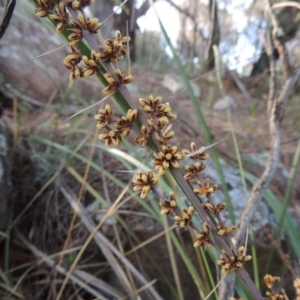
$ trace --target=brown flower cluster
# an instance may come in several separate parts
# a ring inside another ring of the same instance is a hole
[[[91,5],[94,1],[95,0],[66,0],[67,5],[71,7],[75,10],[81,10],[86,7]]]
[[[266,274],[264,277],[264,282],[266,285],[270,290],[271,291],[267,291],[266,294],[267,299],[272,300],[283,300],[285,299],[284,295],[280,294],[274,292],[273,287],[274,283],[280,281],[280,277],[276,276],[273,276],[269,274]]]
[[[146,172],[138,171],[133,180],[133,190],[140,193],[142,199],[146,198],[150,191],[154,189],[162,175],[169,169],[179,174],[184,183],[195,180],[198,186],[190,191],[193,196],[197,195],[206,196],[205,202],[201,200],[202,206],[195,202],[193,206],[198,207],[198,211],[205,215],[202,230],[196,229],[192,221],[194,213],[194,207],[190,205],[187,209],[178,207],[175,195],[171,192],[168,200],[161,200],[159,204],[161,208],[161,215],[175,214],[175,223],[181,228],[189,226],[197,232],[194,247],[211,247],[214,243],[210,236],[211,232],[227,237],[236,227],[232,226],[224,226],[219,214],[226,208],[225,202],[214,206],[211,195],[217,190],[218,186],[207,178],[201,178],[201,173],[206,167],[205,160],[210,157],[206,152],[206,147],[197,148],[193,141],[190,145],[190,149],[180,151],[177,145],[171,145],[170,141],[175,135],[174,131],[170,131],[170,122],[178,118],[173,112],[169,102],[163,102],[160,96],[155,98],[151,95],[146,99],[142,98],[138,99],[137,104],[127,111],[126,115],[118,118],[114,116],[111,108],[108,104],[95,115],[95,119],[98,123],[96,127],[102,131],[98,138],[104,141],[106,146],[121,146],[123,138],[128,136],[135,123],[140,124],[139,134],[134,141],[142,148],[151,145],[155,157],[152,162],[155,170]],[[93,0],[37,0],[38,6],[35,10],[37,17],[49,17],[56,25],[56,31],[60,33],[66,30],[70,33],[68,37],[71,53],[66,56],[63,62],[70,71],[69,79],[72,83],[77,77],[88,77],[96,75],[106,82],[106,86],[102,92],[108,97],[116,93],[122,85],[128,84],[133,81],[133,75],[124,75],[118,67],[118,61],[122,60],[127,53],[130,37],[122,37],[120,31],[116,31],[113,38],[104,40],[104,45],[97,46],[87,54],[81,52],[79,45],[84,38],[89,44],[89,39],[104,25],[96,18],[88,18],[84,12],[84,8],[92,4]],[[243,267],[245,262],[252,258],[244,253],[244,247],[240,247],[230,253],[223,251],[218,262],[225,274]],[[180,168],[180,160],[190,158],[194,163],[185,166],[186,173],[183,177],[180,171],[174,170]],[[141,125],[138,119],[138,112],[147,120]],[[277,295],[267,291],[267,298],[272,299],[282,299],[273,297]],[[212,222],[207,214],[213,214],[218,222]],[[273,277],[268,277],[266,285],[270,284]],[[220,238],[216,234],[215,238]]]
[[[182,158],[182,154],[178,153],[178,146],[162,145],[161,150],[158,154],[155,154],[156,158],[152,161],[155,166],[155,169],[161,174],[162,174],[171,166],[175,168],[179,168],[179,162]]]
[[[161,210],[161,214],[164,215],[168,215],[175,211],[176,211],[177,207],[177,203],[176,198],[173,192],[170,193],[169,201],[163,200],[160,201],[159,205],[160,205],[162,209]]]
[[[142,110],[150,116],[147,120],[150,132],[157,132],[159,137],[163,136],[162,132],[166,125],[168,125],[170,120],[174,120],[178,117],[172,113],[172,109],[169,103],[170,102],[162,103],[162,98],[158,96],[154,99],[155,98],[151,95],[146,99],[141,98],[138,100]],[[158,139],[159,142],[164,144],[175,134],[173,132],[167,136],[165,132],[165,138]]]
[[[194,211],[194,207],[191,206],[187,209],[183,208],[181,208],[181,216],[175,216],[175,223],[181,228],[182,228],[189,225],[192,221],[192,219]]]
[[[224,224],[218,224],[217,227],[217,233],[222,236],[223,235],[227,235],[229,234],[237,228],[237,227],[233,225],[229,226],[225,226]]]
[[[129,109],[126,115],[116,119],[113,117],[113,113],[111,107],[107,104],[104,109],[99,109],[99,114],[95,115],[95,120],[98,121],[97,128],[105,131],[99,135],[99,139],[105,141],[105,146],[112,146],[110,145],[119,146],[122,144],[122,137],[127,137],[130,132],[134,122],[138,114],[136,110]]]
[[[202,194],[203,195],[208,196],[214,193],[218,187],[218,185],[216,184],[211,183],[209,178],[206,178],[203,182],[199,181],[198,180],[198,185],[199,187],[194,189],[194,193],[198,194]]]
[[[238,269],[243,267],[244,263],[252,258],[250,255],[245,255],[244,252],[244,247],[242,246],[237,249],[237,254],[233,253],[230,255],[224,252],[221,254],[221,258],[216,263],[222,267],[222,272],[226,274],[227,274],[232,271],[234,271]]]
[[[210,232],[208,225],[205,221],[202,226],[202,231],[198,234],[196,234],[196,240],[194,243],[194,247],[198,247],[203,246],[206,248],[208,248],[212,246],[212,244],[211,240],[209,236]]]
[[[133,189],[135,191],[141,192],[140,197],[143,199],[147,196],[150,190],[157,184],[160,177],[159,175],[153,175],[153,172],[151,171],[147,172],[137,172],[137,173],[135,177],[132,181],[134,186]]]
[[[142,125],[140,130],[140,134],[135,140],[135,141],[141,148],[145,148],[147,146],[149,137],[150,137],[150,133],[146,126],[144,125]]]
[[[190,145],[190,150],[185,149],[184,151],[183,149],[183,155],[189,157],[194,160],[205,160],[209,158],[209,155],[205,152],[206,148],[206,147],[203,146],[199,149],[197,148],[195,143],[193,141]]]
[[[190,181],[195,178],[195,177],[199,179],[200,178],[200,174],[206,167],[206,163],[204,162],[203,161],[209,158],[209,155],[205,152],[206,148],[205,147],[201,147],[200,149],[197,148],[195,143],[193,141],[190,145],[190,150],[186,149],[182,150],[182,153],[183,157],[192,159],[195,162],[191,165],[186,165],[185,168],[187,172],[184,176],[185,180]],[[194,190],[195,193],[207,195],[210,190],[210,194],[214,192],[217,188],[217,185],[211,185],[209,179],[206,179],[203,184],[201,181],[197,181],[200,188]]]
[[[210,211],[211,213],[215,214],[219,213],[225,209],[226,205],[226,203],[223,203],[225,202],[215,205],[208,201],[206,201],[203,205],[203,206],[206,211]]]
[[[71,32],[68,37],[71,53],[64,60],[64,64],[70,71],[69,79],[72,83],[77,77],[88,77],[96,74],[101,75],[106,81],[108,86],[103,91],[104,94],[114,94],[120,85],[130,83],[133,79],[132,75],[124,75],[117,67],[114,71],[114,75],[104,71],[103,67],[101,72],[100,63],[109,63],[121,60],[127,52],[127,47],[130,37],[122,37],[120,32],[116,31],[114,38],[105,40],[106,48],[100,45],[98,49],[91,50],[89,55],[82,55],[78,45],[87,34],[96,34],[103,24],[96,18],[91,19],[85,16],[83,8],[92,4],[94,0],[68,0],[64,1],[42,0],[38,0],[38,6],[35,10],[37,17],[48,17],[56,23],[56,30],[58,34],[66,29]],[[67,10],[73,10],[74,14],[69,14]],[[74,20],[70,17],[75,15]]]
[[[102,46],[99,47],[99,51],[101,56],[101,60],[106,63],[116,62],[122,60],[127,53],[127,45],[131,38],[127,36],[123,37],[122,36],[120,32],[121,31],[116,31],[113,39],[106,39],[105,41],[106,47],[102,47]]]
[[[104,76],[108,84],[108,85],[102,92],[105,94],[114,94],[117,90],[121,83],[122,84],[127,84],[133,81],[133,76],[131,75],[123,75],[120,69],[116,69],[115,71],[115,75],[116,79],[113,78],[109,73],[105,73]]]
[[[185,169],[189,172],[184,175],[184,178],[189,181],[190,180],[191,180],[196,176],[197,176],[205,169],[206,165],[204,162],[196,162],[192,165],[189,165],[185,166]]]
[[[300,300],[300,278],[298,278],[294,280],[294,286],[296,290],[296,296],[297,296],[296,300]]]

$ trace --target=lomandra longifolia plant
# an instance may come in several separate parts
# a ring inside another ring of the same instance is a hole
[[[148,147],[153,153],[154,170],[147,172],[138,171],[133,180],[133,190],[140,193],[140,198],[145,198],[150,192],[154,192],[163,174],[168,171],[180,186],[189,199],[191,205],[187,208],[178,207],[175,194],[171,193],[169,199],[160,199],[161,214],[167,215],[174,214],[176,224],[181,228],[188,226],[194,230],[196,234],[195,247],[213,247],[219,251],[221,257],[216,263],[221,266],[224,276],[233,271],[238,274],[255,299],[264,299],[243,267],[245,262],[251,259],[243,245],[234,245],[231,235],[236,226],[225,226],[222,217],[222,212],[226,207],[225,203],[215,205],[213,201],[213,195],[218,186],[207,179],[202,178],[201,173],[205,168],[205,160],[209,157],[206,146],[199,147],[193,142],[185,149],[181,149],[172,142],[175,132],[168,130],[170,122],[176,120],[176,116],[172,111],[171,105],[158,96],[147,95],[139,99],[133,99],[125,86],[135,80],[131,74],[126,74],[119,69],[118,64],[128,53],[130,37],[120,35],[120,31],[116,31],[114,37],[105,40],[105,45],[99,45],[94,35],[105,23],[100,23],[97,18],[90,18],[86,16],[84,8],[91,4],[93,0],[34,0],[36,5],[35,12],[38,17],[47,17],[55,24],[57,33],[61,33],[68,39],[70,54],[66,56],[63,62],[69,70],[69,80],[72,82],[81,77],[97,76],[105,86],[102,91],[106,98],[113,97],[124,111],[125,115],[118,118],[108,104],[101,108],[95,118],[98,127],[101,132],[99,139],[103,141],[106,146],[120,146],[123,140],[133,131],[135,144],[142,148]],[[197,228],[193,222],[194,213],[199,214],[203,221],[202,228]]]

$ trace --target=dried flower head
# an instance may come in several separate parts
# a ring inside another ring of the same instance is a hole
[[[169,122],[167,118],[165,117],[163,117],[159,119],[155,118],[149,118],[147,121],[148,124],[151,129],[151,131],[156,132],[161,132]]]
[[[105,141],[105,146],[107,147],[112,145],[117,146],[121,146],[122,144],[122,139],[120,133],[116,130],[107,130],[107,131],[99,135],[99,139]]]
[[[147,97],[149,98],[147,99],[139,98],[139,100],[138,100],[143,110],[148,113],[154,113],[157,109],[157,107],[161,104],[162,100],[163,99],[159,96],[154,99],[152,95],[151,95]]]
[[[99,122],[97,125],[97,128],[101,129],[106,127],[113,122],[113,115],[111,107],[107,104],[104,109],[99,109],[99,114],[96,114],[94,117],[95,120]]]
[[[105,47],[100,46],[99,49],[99,51],[101,55],[101,61],[108,63],[120,61],[121,60],[125,58],[118,52],[114,52],[112,48],[110,47]]]
[[[97,33],[97,32],[100,28],[102,25],[103,24],[99,23],[97,18],[92,18],[91,20],[87,17],[86,17],[80,12],[78,12],[77,19],[78,17],[78,21],[82,28],[86,29],[87,30],[92,33]]]
[[[182,228],[189,225],[192,221],[193,214],[194,210],[194,207],[190,206],[187,210],[183,208],[181,208],[181,216],[175,216],[175,223],[181,228]]]
[[[124,137],[128,136],[136,118],[137,118],[138,114],[137,110],[135,108],[134,110],[130,109],[127,112],[126,116],[123,116],[116,121],[115,126],[115,127],[123,137]]]
[[[73,21],[69,21],[70,30],[73,32],[68,36],[69,43],[71,46],[75,46],[82,40],[83,36],[82,30],[81,26],[77,23]]]
[[[173,192],[171,192],[169,201],[161,200],[159,204],[160,205],[162,209],[161,210],[161,214],[164,215],[168,215],[172,212],[177,208],[177,205],[176,198]]]
[[[284,295],[280,294],[278,294],[271,292],[267,291],[266,293],[267,299],[272,300],[283,300],[285,299]]]
[[[225,202],[215,205],[208,201],[206,201],[203,205],[204,209],[207,211],[209,211],[215,214],[220,212],[225,209],[226,205],[226,203]]]
[[[73,46],[69,47],[71,48],[72,54],[67,55],[63,61],[66,67],[70,69],[72,69],[81,62],[82,59],[80,50]]]
[[[108,84],[108,86],[104,88],[102,92],[104,93],[102,94],[114,94],[117,90],[119,86],[117,81],[115,81],[109,73],[105,73],[104,76],[104,77],[106,80]]]
[[[173,120],[177,118],[177,116],[176,115],[172,113],[171,107],[169,103],[162,103],[162,98],[159,96],[154,99],[152,95],[148,96],[148,99],[139,98],[139,102],[143,110],[148,113],[155,115],[157,119],[166,124],[170,121],[168,120]]]
[[[116,62],[120,60],[124,59],[124,56],[127,52],[127,44],[130,40],[130,37],[124,36],[126,37],[122,37],[120,31],[116,31],[116,32],[113,39],[106,39],[104,43],[108,46],[106,47],[99,46],[99,50],[101,54],[101,60],[108,63],[112,62]]]
[[[56,31],[57,33],[61,33],[69,22],[69,15],[66,10],[66,5],[64,2],[60,2],[58,6],[58,11],[57,11],[54,13],[48,15],[49,18],[57,22]]]
[[[280,281],[280,277],[276,276],[273,276],[269,274],[266,274],[264,277],[264,282],[269,289],[271,289],[272,288],[274,283],[278,281]]]
[[[174,136],[175,132],[173,131],[167,131],[169,132],[165,132],[160,135],[158,134],[156,135],[156,139],[160,144],[165,145],[169,142],[170,139]]]
[[[157,184],[160,177],[160,175],[156,175],[154,176],[152,171],[147,172],[143,172],[139,171],[136,175],[132,182],[134,186],[133,189],[135,191],[141,191],[140,197],[143,199],[147,196],[150,190]]]
[[[244,255],[244,247],[242,246],[237,249],[237,255],[236,255],[233,253],[230,257],[227,253],[223,252],[222,252],[220,260],[217,261],[217,265],[218,264],[222,266],[222,272],[226,274],[227,274],[232,271],[234,271],[238,269],[243,267],[244,263],[252,258],[250,255]]]
[[[300,290],[300,278],[296,278],[294,281],[294,287],[298,289],[299,288]]]
[[[83,69],[77,65],[75,65],[70,71],[69,77],[69,81],[72,82],[77,78],[79,77],[83,77]]]
[[[195,143],[193,141],[190,145],[190,150],[184,149],[182,152],[182,153],[184,157],[188,156],[192,159],[196,160],[197,159],[201,160],[205,160],[209,158],[209,155],[205,152],[206,148],[206,147],[203,146],[199,149],[197,148]]]
[[[216,190],[218,187],[218,185],[216,184],[211,183],[209,178],[206,178],[204,182],[198,181],[198,184],[199,188],[197,188],[193,189],[194,193],[198,194],[202,194],[207,196],[213,194]]]
[[[187,180],[191,180],[196,176],[198,176],[200,172],[201,172],[205,169],[206,165],[205,163],[196,162],[192,165],[189,165],[185,166],[185,169],[189,172],[183,176]]]
[[[91,5],[94,1],[95,0],[67,0],[67,4],[71,6],[74,10],[80,10],[86,7]]]
[[[196,240],[194,244],[194,247],[199,247],[203,246],[208,248],[212,246],[211,241],[209,236],[210,232],[208,225],[205,221],[202,226],[202,232],[198,234],[196,234]]]
[[[296,290],[296,296],[297,296],[296,300],[300,300],[300,278],[296,278],[294,281],[294,286]]]
[[[35,9],[36,16],[41,18],[46,17],[48,16],[49,12],[48,8],[42,7],[41,6],[36,8]]]
[[[178,150],[178,146],[162,145],[161,151],[157,154],[155,154],[156,158],[152,161],[155,166],[155,169],[162,175],[165,171],[167,169],[171,166],[175,168],[179,168],[179,162],[182,158],[181,154],[177,152]]]
[[[99,69],[98,63],[100,54],[98,53],[94,50],[92,50],[90,54],[90,58],[86,57],[88,56],[83,56],[82,59],[86,66],[84,70],[84,77],[88,77],[93,75],[97,73]]]
[[[133,78],[133,76],[131,75],[123,75],[120,69],[116,69],[115,72],[115,74],[120,84],[127,84],[132,82]]]
[[[118,29],[115,33],[113,43],[116,44],[118,43],[118,47],[120,47],[118,51],[120,51],[121,54],[126,55],[127,53],[127,45],[130,40],[130,38],[131,37],[127,36],[122,37],[121,33]],[[109,42],[107,39],[106,44],[109,45],[110,41]]]
[[[44,17],[48,16],[52,11],[53,13],[54,8],[58,1],[41,0],[37,0],[38,7],[36,9],[35,7],[35,12],[38,17]]]
[[[141,126],[141,131],[140,135],[136,138],[135,139],[134,141],[139,144],[141,148],[145,148],[147,145],[150,134],[150,133],[146,126],[144,125]]]
[[[223,235],[227,235],[229,234],[237,228],[237,226],[231,225],[232,226],[227,226],[219,224],[217,226],[218,234],[222,236]]]
[[[156,107],[155,114],[156,112],[156,117],[159,119],[166,118],[168,120],[173,120],[177,119],[177,115],[173,114],[172,111],[171,107],[168,101],[167,103],[163,104],[160,105]]]

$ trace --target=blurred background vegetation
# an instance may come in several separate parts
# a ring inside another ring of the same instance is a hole
[[[33,60],[37,56],[66,44],[48,20],[35,18],[33,1],[18,1],[10,26],[0,42],[0,99],[3,110],[1,121],[1,157],[3,178],[0,187],[0,299],[161,299],[203,299],[216,285],[221,276],[214,262],[218,255],[212,251],[193,250],[193,232],[174,229],[172,219],[167,220],[159,214],[158,197],[151,195],[145,200],[140,200],[132,191],[130,182],[135,170],[149,168],[149,153],[136,148],[128,142],[119,149],[106,149],[97,139],[96,124],[93,117],[100,106],[90,109],[69,120],[69,116],[100,100],[102,87],[97,80],[79,79],[73,85],[68,82],[68,71],[62,62],[69,50],[64,49]],[[216,197],[217,202],[223,201],[227,192],[237,223],[253,184],[261,176],[270,152],[270,137],[267,107],[270,73],[270,63],[264,47],[265,35],[269,27],[265,12],[265,2],[260,0],[156,0],[154,5],[169,38],[165,36],[150,2],[146,0],[128,0],[125,6],[110,19],[98,34],[99,44],[119,30],[126,36],[126,23],[131,39],[130,47],[133,82],[128,88],[134,98],[161,95],[166,102],[170,102],[179,119],[174,124],[176,142],[180,148],[187,148],[192,140],[200,146],[208,144],[195,104],[201,110],[213,141],[221,141],[216,150],[225,181],[215,171],[217,162],[208,167],[207,175],[220,185],[220,192]],[[299,249],[300,181],[298,144],[300,135],[300,109],[299,84],[297,84],[287,104],[281,128],[282,137],[279,166],[259,208],[250,231],[248,251],[253,257],[253,263],[248,263],[247,267],[257,286],[264,292],[263,275],[267,273],[282,277],[276,288],[285,292],[287,299],[296,299],[293,280],[299,276]],[[272,1],[279,27],[278,36],[286,45],[291,65],[295,67],[299,65],[300,19],[300,1],[293,1],[288,7],[284,1]],[[88,13],[103,22],[122,2],[117,0],[95,0]],[[278,51],[274,46],[273,55],[275,62],[277,95],[285,82]],[[159,192],[167,196],[170,190],[176,191],[180,202],[187,201],[171,178],[166,177]],[[251,299],[238,281],[235,286],[236,296]],[[232,135],[237,137],[243,168],[239,165]],[[217,71],[213,45],[218,46],[221,65]],[[0,17],[3,13],[6,1],[0,0]],[[173,45],[181,63],[179,68],[172,49]],[[71,277],[65,277],[71,266],[75,267]],[[220,299],[216,291],[210,299]],[[183,73],[188,79],[188,83],[181,78]],[[219,73],[223,86],[220,91]],[[127,65],[122,62],[121,66],[126,71]],[[82,248],[84,253],[76,258]]]

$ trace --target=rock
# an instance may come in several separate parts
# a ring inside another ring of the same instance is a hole
[[[226,110],[228,108],[232,108],[236,107],[236,104],[234,99],[230,96],[226,96],[226,97],[220,99],[213,105],[213,109],[216,110],[223,111],[221,110]]]
[[[234,214],[235,220],[237,223],[246,205],[246,202],[250,192],[250,190],[244,191],[244,189],[240,173],[238,169],[230,166],[221,159],[220,160],[221,166],[224,173],[225,182],[231,199],[232,205],[234,209]],[[259,222],[252,222],[254,232],[258,231],[262,226],[267,225],[276,226],[276,220],[275,216],[265,201],[261,201],[255,214],[254,219],[259,220]],[[206,168],[203,173],[203,178],[209,177],[213,183],[217,183],[220,187],[212,196],[214,204],[218,204],[225,201],[224,193],[220,185],[221,181],[220,180],[212,159],[208,159],[206,162],[207,164]],[[232,223],[229,216],[228,207],[222,213],[223,220],[226,225],[231,225]]]
[[[170,74],[166,74],[164,77],[163,81],[163,85],[168,89],[174,94],[175,94],[179,92],[181,93],[179,95],[182,97],[188,97],[184,83],[182,79],[179,75],[172,73]],[[201,96],[201,92],[200,88],[196,83],[192,82],[190,82],[190,84],[195,95],[195,97],[199,98]]]
[[[70,53],[69,48],[64,49],[33,60],[34,57],[55,49],[68,43],[60,35],[56,34],[54,28],[52,30],[41,24],[38,18],[32,15],[31,19],[25,17],[25,8],[22,7],[22,3],[18,1],[17,6],[12,19],[6,33],[0,41],[0,78],[1,82],[0,89],[3,93],[9,97],[16,96],[20,98],[24,95],[33,100],[32,103],[39,102],[45,104],[56,91],[55,99],[60,101],[64,96],[75,100],[79,97],[83,97],[91,102],[95,100],[99,101],[102,97],[101,90],[101,84],[96,78],[80,79],[74,82],[72,89],[69,89],[69,70],[64,66],[63,61],[66,55]],[[3,8],[0,8],[0,15],[3,15]]]

